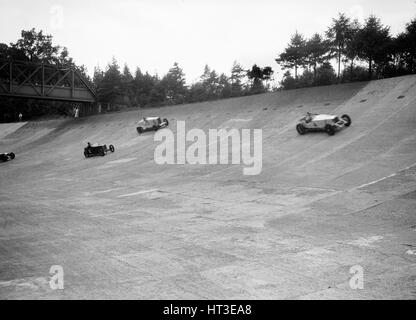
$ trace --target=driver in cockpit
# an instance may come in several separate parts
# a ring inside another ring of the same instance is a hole
[[[309,112],[307,112],[307,116],[305,118],[305,122],[308,123],[312,121],[312,114]]]

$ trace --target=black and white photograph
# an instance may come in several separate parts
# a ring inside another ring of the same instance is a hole
[[[293,300],[416,300],[416,0],[290,0],[71,0],[0,0],[0,300],[110,300],[157,301],[162,303],[148,319],[197,318],[202,316],[260,318],[255,302]]]

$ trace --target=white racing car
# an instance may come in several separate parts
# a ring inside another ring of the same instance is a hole
[[[317,114],[313,114],[308,112],[306,116],[302,117],[296,127],[297,132],[302,135],[308,132],[313,131],[325,131],[329,135],[334,135],[336,131],[345,127],[349,127],[351,124],[351,119],[346,113],[340,117],[335,115]]]
[[[156,131],[163,128],[168,127],[169,123],[167,119],[163,119],[163,120],[159,117],[145,117],[137,123],[137,132],[140,134],[146,131]]]

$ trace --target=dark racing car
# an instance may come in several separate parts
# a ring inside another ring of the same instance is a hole
[[[12,160],[15,158],[15,154],[13,153],[1,153],[0,156],[0,161],[5,162]]]
[[[87,148],[86,146],[84,149],[84,155],[86,158],[96,156],[105,156],[109,151],[114,152],[115,150],[114,146],[110,144],[108,149],[106,145],[100,145],[96,144],[92,145],[88,142]]]

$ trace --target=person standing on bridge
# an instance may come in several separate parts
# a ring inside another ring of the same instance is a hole
[[[23,121],[22,120],[22,116],[23,117],[22,113],[20,112],[18,116],[19,122]]]

